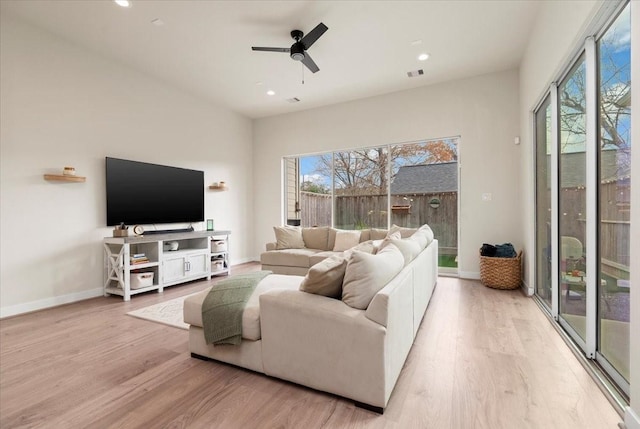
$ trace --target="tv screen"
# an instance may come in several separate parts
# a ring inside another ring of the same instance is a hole
[[[122,223],[127,225],[138,224],[197,222],[204,220],[204,172],[200,171],[107,157],[106,162],[106,188],[107,226],[118,225]]]

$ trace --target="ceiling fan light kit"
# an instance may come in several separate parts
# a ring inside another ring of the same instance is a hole
[[[310,56],[307,51],[329,28],[321,22],[305,36],[301,30],[294,30],[290,33],[295,42],[290,48],[260,47],[251,47],[255,51],[274,52],[289,53],[291,59],[302,62],[309,70],[315,73],[320,70],[319,68]]]

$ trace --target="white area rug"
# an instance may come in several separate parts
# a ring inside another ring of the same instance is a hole
[[[188,295],[159,303],[126,313],[131,316],[150,321],[163,324],[181,329],[188,330],[189,325],[183,322],[183,302],[185,298],[192,295]]]

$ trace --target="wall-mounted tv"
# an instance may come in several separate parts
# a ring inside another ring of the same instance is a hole
[[[199,222],[204,220],[204,172],[200,171],[121,159],[106,157],[106,190],[107,226],[118,225],[122,223],[127,225],[193,222]]]

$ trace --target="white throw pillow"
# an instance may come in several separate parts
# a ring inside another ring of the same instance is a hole
[[[342,285],[347,263],[345,258],[338,255],[334,255],[312,266],[299,286],[299,290],[309,293],[321,295],[334,298],[340,298],[342,291]]]
[[[336,234],[335,243],[332,251],[344,251],[358,245],[360,240],[360,231],[337,230]]]
[[[419,246],[423,249],[427,247],[429,243],[428,240],[427,233],[426,231],[418,230],[410,237],[407,239],[414,241],[419,244]]]
[[[380,250],[391,244],[396,246],[400,251],[404,258],[404,266],[408,265],[422,250],[423,248],[417,241],[410,239],[385,239],[381,245]]]
[[[428,242],[427,245],[429,245],[434,239],[434,234],[432,230],[429,225],[425,224],[426,225],[421,226],[418,231],[422,231],[426,234]]]
[[[389,244],[374,255],[358,251],[354,251],[348,261],[344,278],[342,289],[342,301],[353,308],[366,309],[375,295],[379,291],[401,271],[404,266],[404,258],[398,248],[394,244]]]
[[[275,234],[277,243],[276,244],[276,250],[289,249],[296,249],[305,247],[300,227],[284,226],[280,227],[274,227]]]

